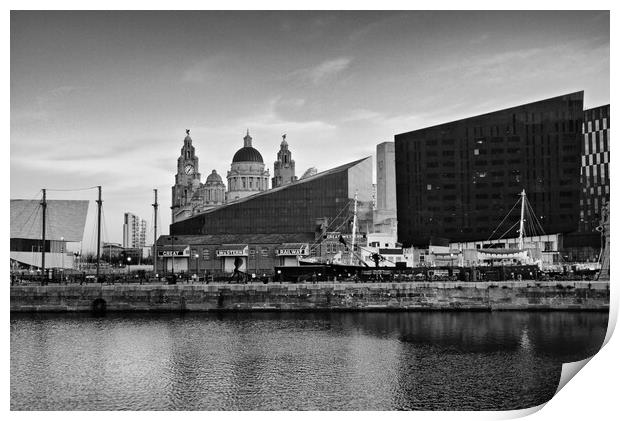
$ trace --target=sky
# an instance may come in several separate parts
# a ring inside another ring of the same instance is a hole
[[[480,11],[260,12],[190,11],[130,12],[12,11],[10,33],[10,194],[12,199],[38,199],[42,188],[50,189],[47,199],[87,199],[92,201],[83,247],[93,246],[96,190],[61,191],[102,185],[104,217],[103,241],[122,242],[123,212],[131,212],[147,220],[152,239],[153,189],[158,189],[160,206],[159,233],[167,234],[170,221],[171,189],[185,133],[190,128],[203,180],[214,168],[224,180],[234,154],[241,146],[247,128],[271,175],[282,134],[286,134],[299,177],[310,166],[322,171],[375,153],[377,143],[392,141],[396,134],[584,89],[586,108],[610,103],[610,28],[608,11]]]

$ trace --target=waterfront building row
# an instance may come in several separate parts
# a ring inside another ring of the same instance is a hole
[[[307,251],[297,256],[344,263],[352,261],[350,251],[338,241],[338,234],[351,232],[351,207],[342,215],[342,205],[352,202],[353,190],[365,191],[366,197],[360,200],[360,220],[356,231],[364,235],[357,243],[373,251],[358,250],[364,262],[371,262],[371,254],[381,251],[393,262],[414,266],[431,254],[432,238],[443,238],[452,245],[494,240],[503,232],[502,238],[514,239],[497,241],[507,248],[514,248],[519,226],[509,226],[519,218],[519,208],[514,206],[522,190],[526,189],[539,232],[524,234],[548,239],[527,248],[539,251],[528,253],[549,265],[573,256],[565,254],[566,250],[584,241],[574,236],[578,226],[580,235],[587,234],[590,242],[600,244],[600,235],[595,230],[600,214],[598,210],[609,198],[609,106],[583,111],[583,91],[564,95],[397,135],[394,142],[384,142],[377,146],[376,172],[377,176],[376,190],[373,196],[370,160],[359,166],[360,161],[314,175],[309,174],[296,181],[293,163],[285,138],[277,158],[289,167],[287,177],[272,180],[273,189],[260,191],[187,217],[171,225],[172,236],[234,235],[228,244],[246,244],[245,266],[249,268],[252,250],[260,250],[257,269],[261,268],[260,257],[266,257],[263,263],[284,264],[275,251],[286,243],[307,245]],[[390,235],[395,245],[399,241],[406,247],[395,252],[371,244],[370,237],[372,233]],[[341,173],[349,173],[354,168],[364,173],[355,188],[349,187],[345,195]],[[241,153],[244,162],[262,162],[259,152],[250,151],[251,140],[247,134]],[[248,236],[271,235],[294,235],[263,246],[257,238],[243,239]],[[583,260],[597,260],[599,250],[595,246],[587,256],[582,253]],[[208,266],[214,270],[229,270],[231,265],[222,262]],[[209,245],[211,255],[226,243],[219,241]],[[289,180],[288,185],[277,186],[278,180]],[[417,256],[402,250],[421,250]],[[343,225],[336,231],[328,225]],[[502,218],[511,223],[501,227]],[[190,248],[186,248],[188,256],[194,256]]]
[[[228,273],[234,271],[235,260],[239,263],[238,270],[255,272],[272,271],[274,266],[296,264],[299,257],[332,258],[339,253],[346,259],[349,252],[339,241],[339,235],[351,236],[355,198],[357,198],[357,217],[358,227],[372,226],[372,160],[368,157],[278,187],[227,203],[171,224],[170,235],[158,237],[159,270]],[[359,231],[356,236],[362,237],[366,234]]]

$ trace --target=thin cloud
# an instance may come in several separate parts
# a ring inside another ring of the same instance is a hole
[[[379,32],[390,26],[393,27],[403,22],[409,22],[412,24],[421,18],[415,14],[395,12],[395,14],[389,13],[385,16],[377,20],[375,20],[361,27],[356,29],[348,35],[348,40],[354,42],[362,41],[363,39]]]
[[[479,35],[474,37],[469,41],[471,43],[469,44],[476,45],[481,44],[489,40],[491,36],[490,35],[489,33],[483,33]]]
[[[219,54],[196,61],[183,71],[181,80],[186,83],[203,83],[217,77],[222,74],[222,69],[226,69],[226,64],[230,65],[230,57]]]
[[[269,131],[279,131],[283,132],[290,131],[318,131],[316,130],[327,131],[332,130],[336,128],[336,126],[320,120],[296,121],[287,120],[282,118],[272,110],[271,110],[263,114],[258,114],[245,118],[243,122],[239,120],[237,126],[242,127],[244,121],[250,127],[255,129]]]
[[[359,108],[360,109],[354,109],[347,113],[342,119],[343,122],[348,122],[366,120],[373,120],[384,117],[382,114],[371,110]]]
[[[62,100],[65,97],[85,89],[84,87],[78,86],[63,85],[52,89],[43,94],[38,96],[36,101],[38,106],[44,106],[54,101]]]
[[[20,124],[37,123],[48,123],[50,120],[50,116],[48,111],[42,110],[23,110],[15,111],[11,112],[12,128],[16,125]]]
[[[212,64],[210,60],[206,59],[196,63],[192,65],[187,69],[183,73],[182,77],[182,81],[188,83],[203,83],[211,73],[211,68]]]
[[[64,85],[49,90],[36,96],[34,100],[29,105],[16,110],[12,110],[11,117],[14,124],[43,123],[48,123],[52,121],[54,112],[64,100],[72,94],[87,89],[81,86],[74,86]]]
[[[308,80],[317,85],[325,81],[334,77],[349,68],[353,58],[347,57],[341,57],[325,61],[315,66],[303,69],[300,69],[292,72],[290,76],[297,77],[301,79]]]

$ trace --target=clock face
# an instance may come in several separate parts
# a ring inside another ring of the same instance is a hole
[[[187,164],[184,169],[186,174],[189,175],[193,174],[194,170],[194,168],[191,164]]]

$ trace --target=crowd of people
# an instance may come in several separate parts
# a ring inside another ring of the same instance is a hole
[[[249,274],[238,271],[230,275],[217,275],[209,273],[193,274],[184,272],[172,274],[157,274],[152,272],[140,271],[128,273],[106,273],[97,275],[93,273],[76,271],[69,273],[48,272],[44,277],[40,272],[18,271],[11,271],[11,285],[88,284],[92,283],[113,284],[168,284],[215,283],[283,283],[361,282],[469,282],[474,280],[468,271],[461,275],[457,272],[449,273],[444,273],[396,271],[392,272],[374,271],[355,273],[327,274],[321,273],[311,273],[294,276],[287,276],[278,273],[272,274]],[[544,272],[520,274],[507,273],[504,280],[483,272],[476,272],[475,281],[483,282],[488,281],[494,282],[501,281],[586,281],[590,282],[597,280],[598,272],[580,273],[548,273]]]

